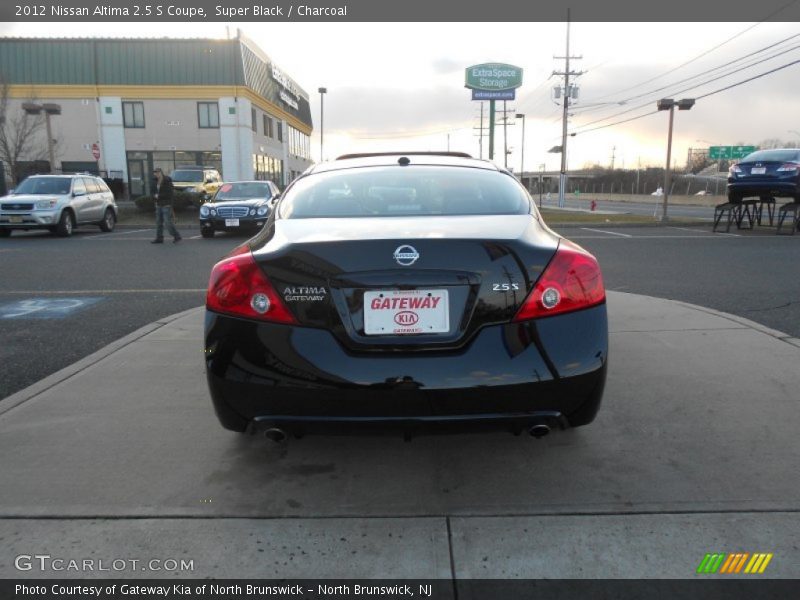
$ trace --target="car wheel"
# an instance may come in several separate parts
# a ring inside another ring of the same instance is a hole
[[[105,232],[109,232],[113,231],[116,223],[116,217],[113,210],[111,208],[107,208],[104,215],[103,219],[99,224],[101,231]]]
[[[61,214],[58,224],[56,227],[56,235],[63,237],[68,237],[72,235],[75,223],[72,213],[68,210],[64,210]]]
[[[214,229],[210,228],[206,228],[208,229],[201,229],[201,234],[203,238],[213,238],[215,234],[215,233]]]
[[[5,238],[10,237],[12,230],[3,228],[4,229],[0,229],[0,238]]]

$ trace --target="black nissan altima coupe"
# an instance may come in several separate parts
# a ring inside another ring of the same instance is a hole
[[[408,436],[428,430],[501,429],[541,436],[554,428],[582,426],[593,421],[600,405],[607,370],[608,334],[605,294],[600,268],[594,256],[547,228],[525,188],[510,173],[488,162],[457,153],[352,154],[312,167],[286,189],[261,232],[213,266],[207,293],[205,356],[208,383],[216,413],[223,426],[234,431],[262,431],[273,440],[317,432],[335,433],[388,428]]]

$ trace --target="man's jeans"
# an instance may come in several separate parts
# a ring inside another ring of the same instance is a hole
[[[156,240],[163,240],[163,230],[165,225],[168,232],[176,239],[180,239],[181,237],[172,220],[173,208],[170,206],[156,206]]]

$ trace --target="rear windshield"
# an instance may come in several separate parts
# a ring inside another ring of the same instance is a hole
[[[796,161],[800,160],[800,150],[796,149],[774,149],[772,150],[760,150],[746,156],[741,162],[781,162]]]
[[[31,177],[26,179],[18,185],[14,192],[16,194],[33,194],[37,195],[56,194],[60,195],[69,194],[71,187],[71,178],[65,177]]]
[[[216,201],[236,199],[266,198],[270,196],[270,189],[268,183],[254,182],[241,182],[237,183],[231,183],[223,184],[218,191],[214,199]]]
[[[178,182],[203,182],[203,171],[195,170],[175,170],[171,175],[172,180]]]
[[[531,208],[525,189],[513,178],[497,171],[475,168],[431,166],[388,166],[347,169],[311,175],[297,181],[286,193],[281,203],[280,214],[282,218],[371,217],[443,215],[484,215],[527,214]]]

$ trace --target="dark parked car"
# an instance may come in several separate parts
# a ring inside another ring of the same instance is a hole
[[[541,436],[552,428],[585,425],[594,419],[601,401],[607,369],[608,331],[604,288],[598,262],[589,253],[547,228],[525,188],[508,172],[489,162],[456,153],[408,153],[389,155],[352,155],[312,167],[286,189],[263,230],[214,266],[208,287],[205,344],[207,379],[216,413],[223,426],[234,431],[262,430],[272,439],[320,431],[337,432],[389,427],[409,435],[426,429],[499,428]]]
[[[199,213],[201,233],[204,238],[212,238],[216,231],[238,231],[259,229],[264,225],[271,210],[270,202],[280,194],[278,187],[273,183],[268,181],[242,181],[223,184],[210,201],[202,205]]]
[[[796,201],[800,201],[800,149],[779,149],[759,150],[750,154],[737,163],[731,166],[729,171],[727,191],[730,202],[739,203],[743,198],[752,197],[766,198],[785,197],[792,198]]]

